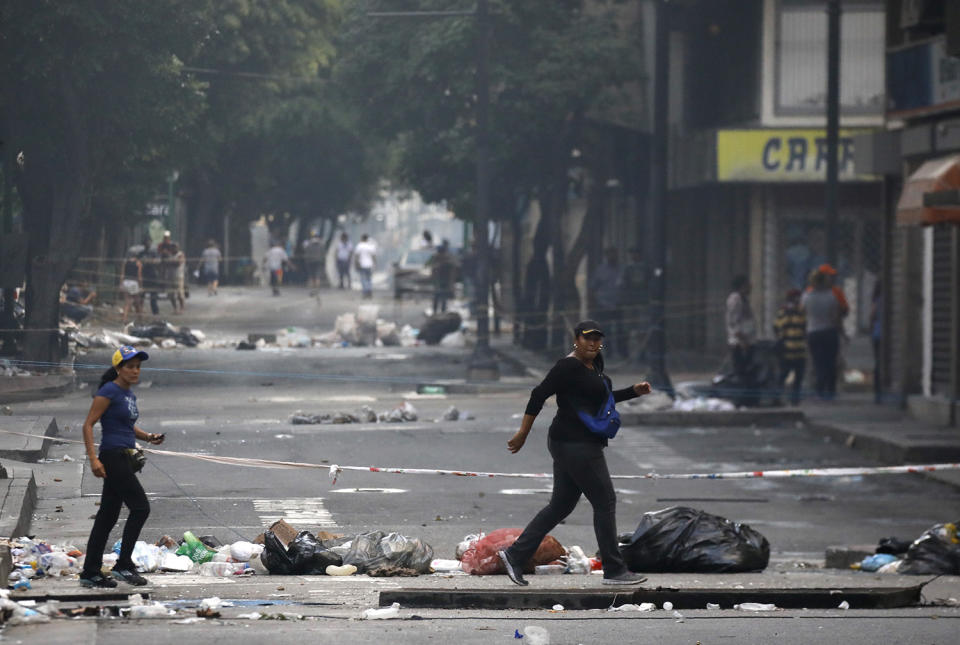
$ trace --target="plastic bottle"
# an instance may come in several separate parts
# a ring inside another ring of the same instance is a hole
[[[247,563],[217,562],[205,562],[200,565],[199,570],[199,575],[210,577],[220,577],[231,576],[246,569]]]
[[[177,550],[177,554],[186,555],[191,558],[194,562],[203,563],[210,561],[215,553],[205,545],[190,531],[186,531],[183,535],[184,539],[184,544]]]

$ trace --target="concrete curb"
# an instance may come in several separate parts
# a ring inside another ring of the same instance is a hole
[[[647,589],[625,587],[618,591],[611,590],[529,589],[473,590],[401,589],[380,591],[379,606],[386,607],[398,601],[403,607],[441,609],[549,609],[558,603],[568,610],[604,609],[629,603],[638,604],[649,601],[660,607],[669,600],[676,609],[704,609],[707,603],[716,603],[723,609],[730,609],[736,604],[749,602],[770,603],[784,609],[833,609],[846,600],[853,609],[873,609],[915,606],[920,603],[923,584],[906,587],[846,588],[800,588],[786,589],[762,588],[740,589],[680,589],[660,587]]]
[[[35,462],[46,457],[52,441],[38,438],[20,438],[15,435],[4,435],[14,442],[22,442],[17,447],[5,446],[0,443],[0,458],[22,462]],[[22,420],[30,424],[27,428],[16,430],[25,434],[40,435],[51,438],[58,436],[58,426],[54,417],[38,416],[31,422],[28,417]],[[0,420],[0,424],[4,424],[4,420]],[[12,425],[7,421],[7,425]]]
[[[0,391],[0,404],[18,403],[41,400],[49,398],[53,398],[62,396],[73,391],[76,386],[76,379],[74,375],[56,378],[57,382],[52,385],[48,385],[31,389],[7,391]]]
[[[20,468],[14,468],[8,480],[0,480],[0,490],[3,490],[3,499],[0,505],[0,537],[16,538],[26,534],[29,530],[31,519],[37,500],[37,487],[35,478],[32,470]]]

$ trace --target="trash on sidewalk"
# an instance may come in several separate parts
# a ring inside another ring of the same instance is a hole
[[[398,533],[385,533],[380,530],[356,535],[351,541],[349,549],[343,557],[343,564],[351,564],[357,567],[359,574],[387,566],[411,569],[421,574],[429,573],[434,554],[433,548],[421,539],[404,536]]]
[[[752,612],[776,611],[780,609],[774,604],[769,604],[750,602],[736,604],[732,607],[736,610]]]
[[[606,611],[613,612],[625,612],[629,611],[648,612],[655,611],[657,606],[653,603],[645,602],[640,604],[635,604],[629,603],[614,607],[612,606]]]
[[[897,556],[885,553],[878,553],[864,558],[861,562],[850,566],[852,569],[870,572],[874,572],[886,565],[901,560]]]
[[[699,397],[690,399],[679,399],[673,402],[672,410],[688,412],[695,412],[706,411],[710,412],[721,411],[732,411],[736,410],[736,406],[729,400],[712,397]]]
[[[178,345],[189,347],[195,347],[206,338],[202,332],[183,326],[176,326],[166,321],[159,320],[143,325],[129,323],[125,329],[126,333],[136,337],[148,339],[162,346],[163,339],[173,340]]]
[[[328,566],[340,566],[343,562],[341,556],[319,541],[316,536],[307,531],[301,531],[285,546],[272,530],[267,530],[264,534],[264,550],[260,555],[260,560],[272,575],[325,575]]]
[[[357,572],[357,567],[353,565],[342,565],[338,566],[334,565],[330,565],[325,570],[326,576],[343,577],[352,575]]]
[[[957,523],[952,523],[937,524],[928,529],[911,544],[898,570],[900,574],[915,575],[960,575],[960,540],[958,536]]]
[[[620,536],[620,551],[631,571],[689,573],[725,573],[755,571],[766,568],[770,555],[769,543],[764,536],[747,525],[733,522],[725,518],[688,507],[672,507],[658,511],[644,513],[634,533]]]
[[[623,404],[632,410],[637,410],[647,412],[666,410],[673,408],[674,404],[674,399],[668,394],[661,390],[653,390],[651,393],[645,396],[629,400]]]
[[[522,637],[525,641],[525,645],[550,645],[550,635],[547,629],[539,626],[528,625],[524,627]]]
[[[461,560],[464,572],[474,575],[504,574],[505,570],[502,562],[497,554],[499,550],[506,549],[514,543],[523,530],[518,528],[504,528],[495,530],[473,542],[463,553]],[[537,565],[548,564],[563,557],[567,553],[562,545],[552,535],[547,535],[541,542],[531,560],[524,565],[524,573],[533,573]]]
[[[313,414],[298,410],[291,415],[289,422],[294,425],[340,424],[363,423],[399,423],[417,421],[418,413],[415,407],[407,401],[404,401],[396,407],[378,414],[369,406],[365,405],[355,412],[336,411],[332,413]]]
[[[136,593],[128,596],[129,607],[119,609],[121,616],[133,619],[144,618],[164,618],[175,615],[177,611],[167,608],[162,602],[149,602],[144,600],[140,593]]]
[[[462,412],[455,406],[450,406],[444,413],[441,418],[436,421],[448,421],[471,420],[476,419],[472,413],[466,411]]]
[[[382,620],[398,618],[399,616],[400,604],[395,601],[390,607],[384,608],[371,608],[363,610],[361,614],[361,620]]]
[[[429,317],[421,327],[417,335],[417,339],[429,345],[435,345],[440,344],[443,338],[448,334],[459,331],[462,325],[462,318],[457,312],[444,312]]]

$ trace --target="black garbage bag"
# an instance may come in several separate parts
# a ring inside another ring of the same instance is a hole
[[[910,541],[900,539],[894,536],[891,536],[880,539],[874,553],[881,554],[901,555],[906,553],[911,545]]]
[[[462,322],[460,315],[455,312],[443,312],[429,317],[420,328],[417,338],[429,345],[438,345],[444,336],[460,329]]]
[[[313,534],[307,531],[300,531],[288,547],[287,552],[293,566],[293,573],[305,575],[324,575],[328,565],[340,566],[342,562],[342,557],[332,551],[325,549]]]
[[[365,573],[372,569],[390,565],[415,570],[419,573],[428,573],[434,553],[430,545],[417,538],[412,538],[396,533],[386,534],[380,530],[354,536],[348,553],[343,558],[343,564],[351,564],[357,567],[359,573]]]
[[[742,572],[762,570],[768,565],[770,552],[769,542],[763,535],[746,525],[732,522],[725,518],[687,507],[671,507],[659,511],[644,513],[634,533],[620,537],[620,550],[630,570],[638,572],[680,572],[713,573]]]
[[[953,575],[960,575],[960,545],[957,541],[957,527],[959,523],[935,524],[911,544],[898,570],[900,574],[915,575],[936,575],[940,574]]]
[[[288,575],[294,573],[294,565],[288,553],[286,548],[273,531],[268,530],[264,532],[264,550],[261,554],[261,561],[263,564],[272,575]]]

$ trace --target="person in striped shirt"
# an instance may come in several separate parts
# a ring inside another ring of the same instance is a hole
[[[785,302],[779,309],[774,324],[774,331],[777,341],[777,347],[780,367],[779,380],[781,392],[791,372],[793,377],[791,396],[791,404],[795,406],[799,404],[806,363],[806,315],[800,303],[801,291],[795,288],[787,290]]]

